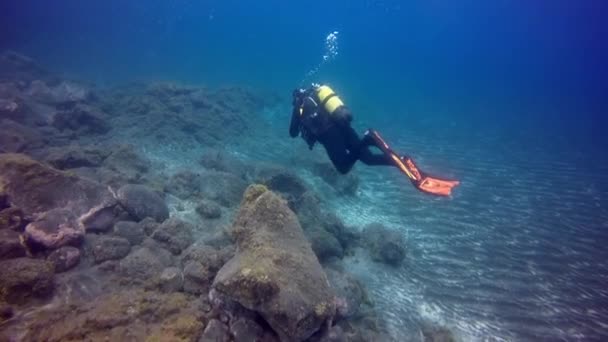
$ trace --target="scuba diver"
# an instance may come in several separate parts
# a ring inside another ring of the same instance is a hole
[[[350,111],[332,89],[326,85],[313,84],[310,88],[293,90],[292,113],[289,131],[291,138],[301,135],[311,151],[317,141],[322,144],[335,168],[342,174],[347,174],[358,160],[367,165],[380,165],[395,166],[410,179],[411,183],[422,192],[440,196],[449,196],[453,187],[458,185],[460,181],[443,179],[430,176],[418,168],[410,157],[395,153],[376,131],[369,129],[365,132],[362,139],[351,126],[352,116]],[[383,154],[373,154],[369,147],[377,147]]]

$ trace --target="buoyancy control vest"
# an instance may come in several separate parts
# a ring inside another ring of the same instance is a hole
[[[335,124],[348,124],[352,119],[351,113],[341,100],[329,86],[322,85],[320,86],[314,86],[307,90],[303,99],[299,110],[301,123],[304,133],[310,135],[317,137],[322,134]]]

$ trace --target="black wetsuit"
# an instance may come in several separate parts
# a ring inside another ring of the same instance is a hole
[[[349,172],[357,160],[369,165],[394,165],[384,154],[373,154],[368,147],[375,146],[375,140],[366,135],[361,140],[357,133],[350,125],[350,120],[345,120],[343,116],[330,114],[319,106],[308,106],[302,102],[305,96],[312,96],[313,91],[294,93],[293,109],[290,126],[290,137],[296,138],[300,133],[311,149],[315,142],[322,143],[330,159],[335,167],[340,173],[345,174]],[[340,109],[346,111],[346,107]]]

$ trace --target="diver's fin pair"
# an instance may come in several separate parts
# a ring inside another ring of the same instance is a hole
[[[440,196],[448,196],[451,194],[451,190],[461,182],[454,180],[448,180],[430,176],[419,169],[411,158],[406,156],[400,156],[394,152],[384,140],[380,136],[376,131],[369,129],[364,135],[371,137],[374,141],[376,146],[381,149],[384,153],[393,163],[401,171],[406,174],[414,186],[421,191],[427,193]]]

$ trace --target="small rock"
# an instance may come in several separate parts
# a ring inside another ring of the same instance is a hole
[[[193,294],[198,295],[208,292],[208,291],[213,280],[213,275],[206,266],[199,262],[195,261],[190,261],[185,264],[184,270],[184,281],[183,288],[185,292]]]
[[[128,255],[130,250],[130,244],[128,240],[118,237],[100,236],[93,239],[92,251],[94,256],[95,262],[98,263],[109,260],[116,260],[121,259]]]
[[[437,325],[432,323],[425,322],[422,326],[421,333],[425,342],[453,342],[457,341],[452,331],[446,327]]]
[[[190,171],[182,171],[175,174],[170,178],[168,183],[165,187],[165,191],[174,195],[182,199],[188,199],[200,195],[201,181],[201,177],[200,175]]]
[[[58,208],[47,211],[39,216],[37,220],[28,224],[25,229],[25,236],[27,240],[41,245],[47,248],[52,249],[58,248],[67,245],[75,245],[79,244],[84,236],[84,232],[80,227],[76,218],[70,210]]]
[[[385,263],[392,266],[400,266],[406,256],[405,242],[402,234],[395,230],[391,230],[380,224],[375,223],[365,227],[362,234],[362,240],[367,242],[368,247],[373,260]]]
[[[80,251],[78,248],[70,246],[64,246],[54,251],[47,257],[47,261],[49,261],[54,264],[55,269],[55,273],[59,273],[64,272],[74,267],[79,263],[81,255]]]
[[[230,332],[234,338],[234,342],[245,342],[258,341],[264,333],[264,329],[260,325],[254,321],[250,319],[244,318],[239,318],[230,325]]]
[[[2,303],[0,303],[0,323],[1,323],[6,320],[11,318],[14,314],[13,308],[10,306],[6,304]]]
[[[183,279],[182,272],[176,267],[168,267],[163,270],[160,277],[160,286],[163,291],[168,292],[176,292],[181,290],[183,285]]]
[[[325,271],[331,286],[335,293],[337,298],[337,319],[351,317],[356,315],[365,298],[365,292],[360,282],[352,276],[345,272],[327,268]]]
[[[172,252],[175,256],[179,254],[191,244],[193,239],[192,234],[193,229],[192,225],[176,218],[170,218],[162,223],[152,234],[151,237],[155,240],[159,242]]]
[[[342,247],[339,241],[331,234],[322,228],[316,228],[306,231],[305,233],[311,244],[313,250],[321,262],[325,261],[333,257],[341,258],[345,255]]]
[[[20,234],[12,230],[4,229],[0,231],[0,260],[5,259],[17,258],[26,256],[26,250],[21,241]]]
[[[152,235],[152,234],[160,225],[160,224],[150,217],[149,217],[139,222],[139,224],[146,235]]]
[[[226,342],[230,341],[230,337],[228,327],[217,319],[210,320],[205,329],[202,335],[198,342]]]
[[[123,276],[126,282],[138,285],[143,285],[148,287],[152,287],[158,284],[161,273],[165,266],[158,257],[156,253],[145,247],[141,247],[131,253],[126,257],[120,261],[118,269],[119,273]]]
[[[289,197],[298,198],[304,194],[307,190],[306,185],[303,180],[292,172],[281,168],[269,168],[259,172],[257,176],[258,180],[272,190],[281,194],[285,197]]]
[[[201,193],[207,198],[215,201],[221,205],[226,207],[230,207],[238,204],[248,184],[245,180],[231,173],[214,171],[207,171],[202,173],[201,184]]]
[[[7,260],[0,262],[0,268],[2,271],[2,277],[0,277],[0,302],[4,301],[10,304],[23,304],[33,297],[45,297],[53,292],[54,284],[54,273],[53,264],[47,261],[39,259],[23,258],[16,258]]]
[[[138,245],[143,241],[145,236],[144,231],[141,225],[135,222],[129,221],[118,221],[114,226],[114,234],[120,237],[127,239],[131,245]]]
[[[153,218],[158,222],[162,222],[169,217],[169,210],[167,205],[163,199],[157,194],[145,186],[141,185],[129,184],[120,188],[117,193],[117,198],[119,202],[129,214],[139,221],[147,217]]]
[[[203,218],[214,219],[219,218],[221,215],[221,207],[214,202],[209,200],[202,200],[196,208],[197,213],[199,213]]]
[[[144,158],[137,153],[137,151],[133,145],[119,145],[114,147],[110,155],[104,160],[103,165],[106,168],[114,172],[123,175],[121,176],[131,182],[135,182],[140,179],[149,169],[151,165],[150,161]]]
[[[0,230],[7,229],[20,232],[23,231],[27,223],[25,215],[21,209],[16,207],[8,207],[0,211]]]
[[[327,183],[333,187],[339,195],[348,195],[350,196],[355,195],[359,185],[359,180],[357,176],[352,173],[349,173],[345,175],[338,173],[336,169],[331,164],[323,162],[324,163],[315,163],[312,169],[313,173],[320,177]]]
[[[10,207],[10,202],[7,194],[3,193],[0,192],[0,210],[3,210]]]
[[[114,222],[116,218],[115,208],[116,202],[112,201],[113,202],[100,205],[93,208],[79,219],[81,223],[87,233],[95,233],[106,232],[111,229]]]

